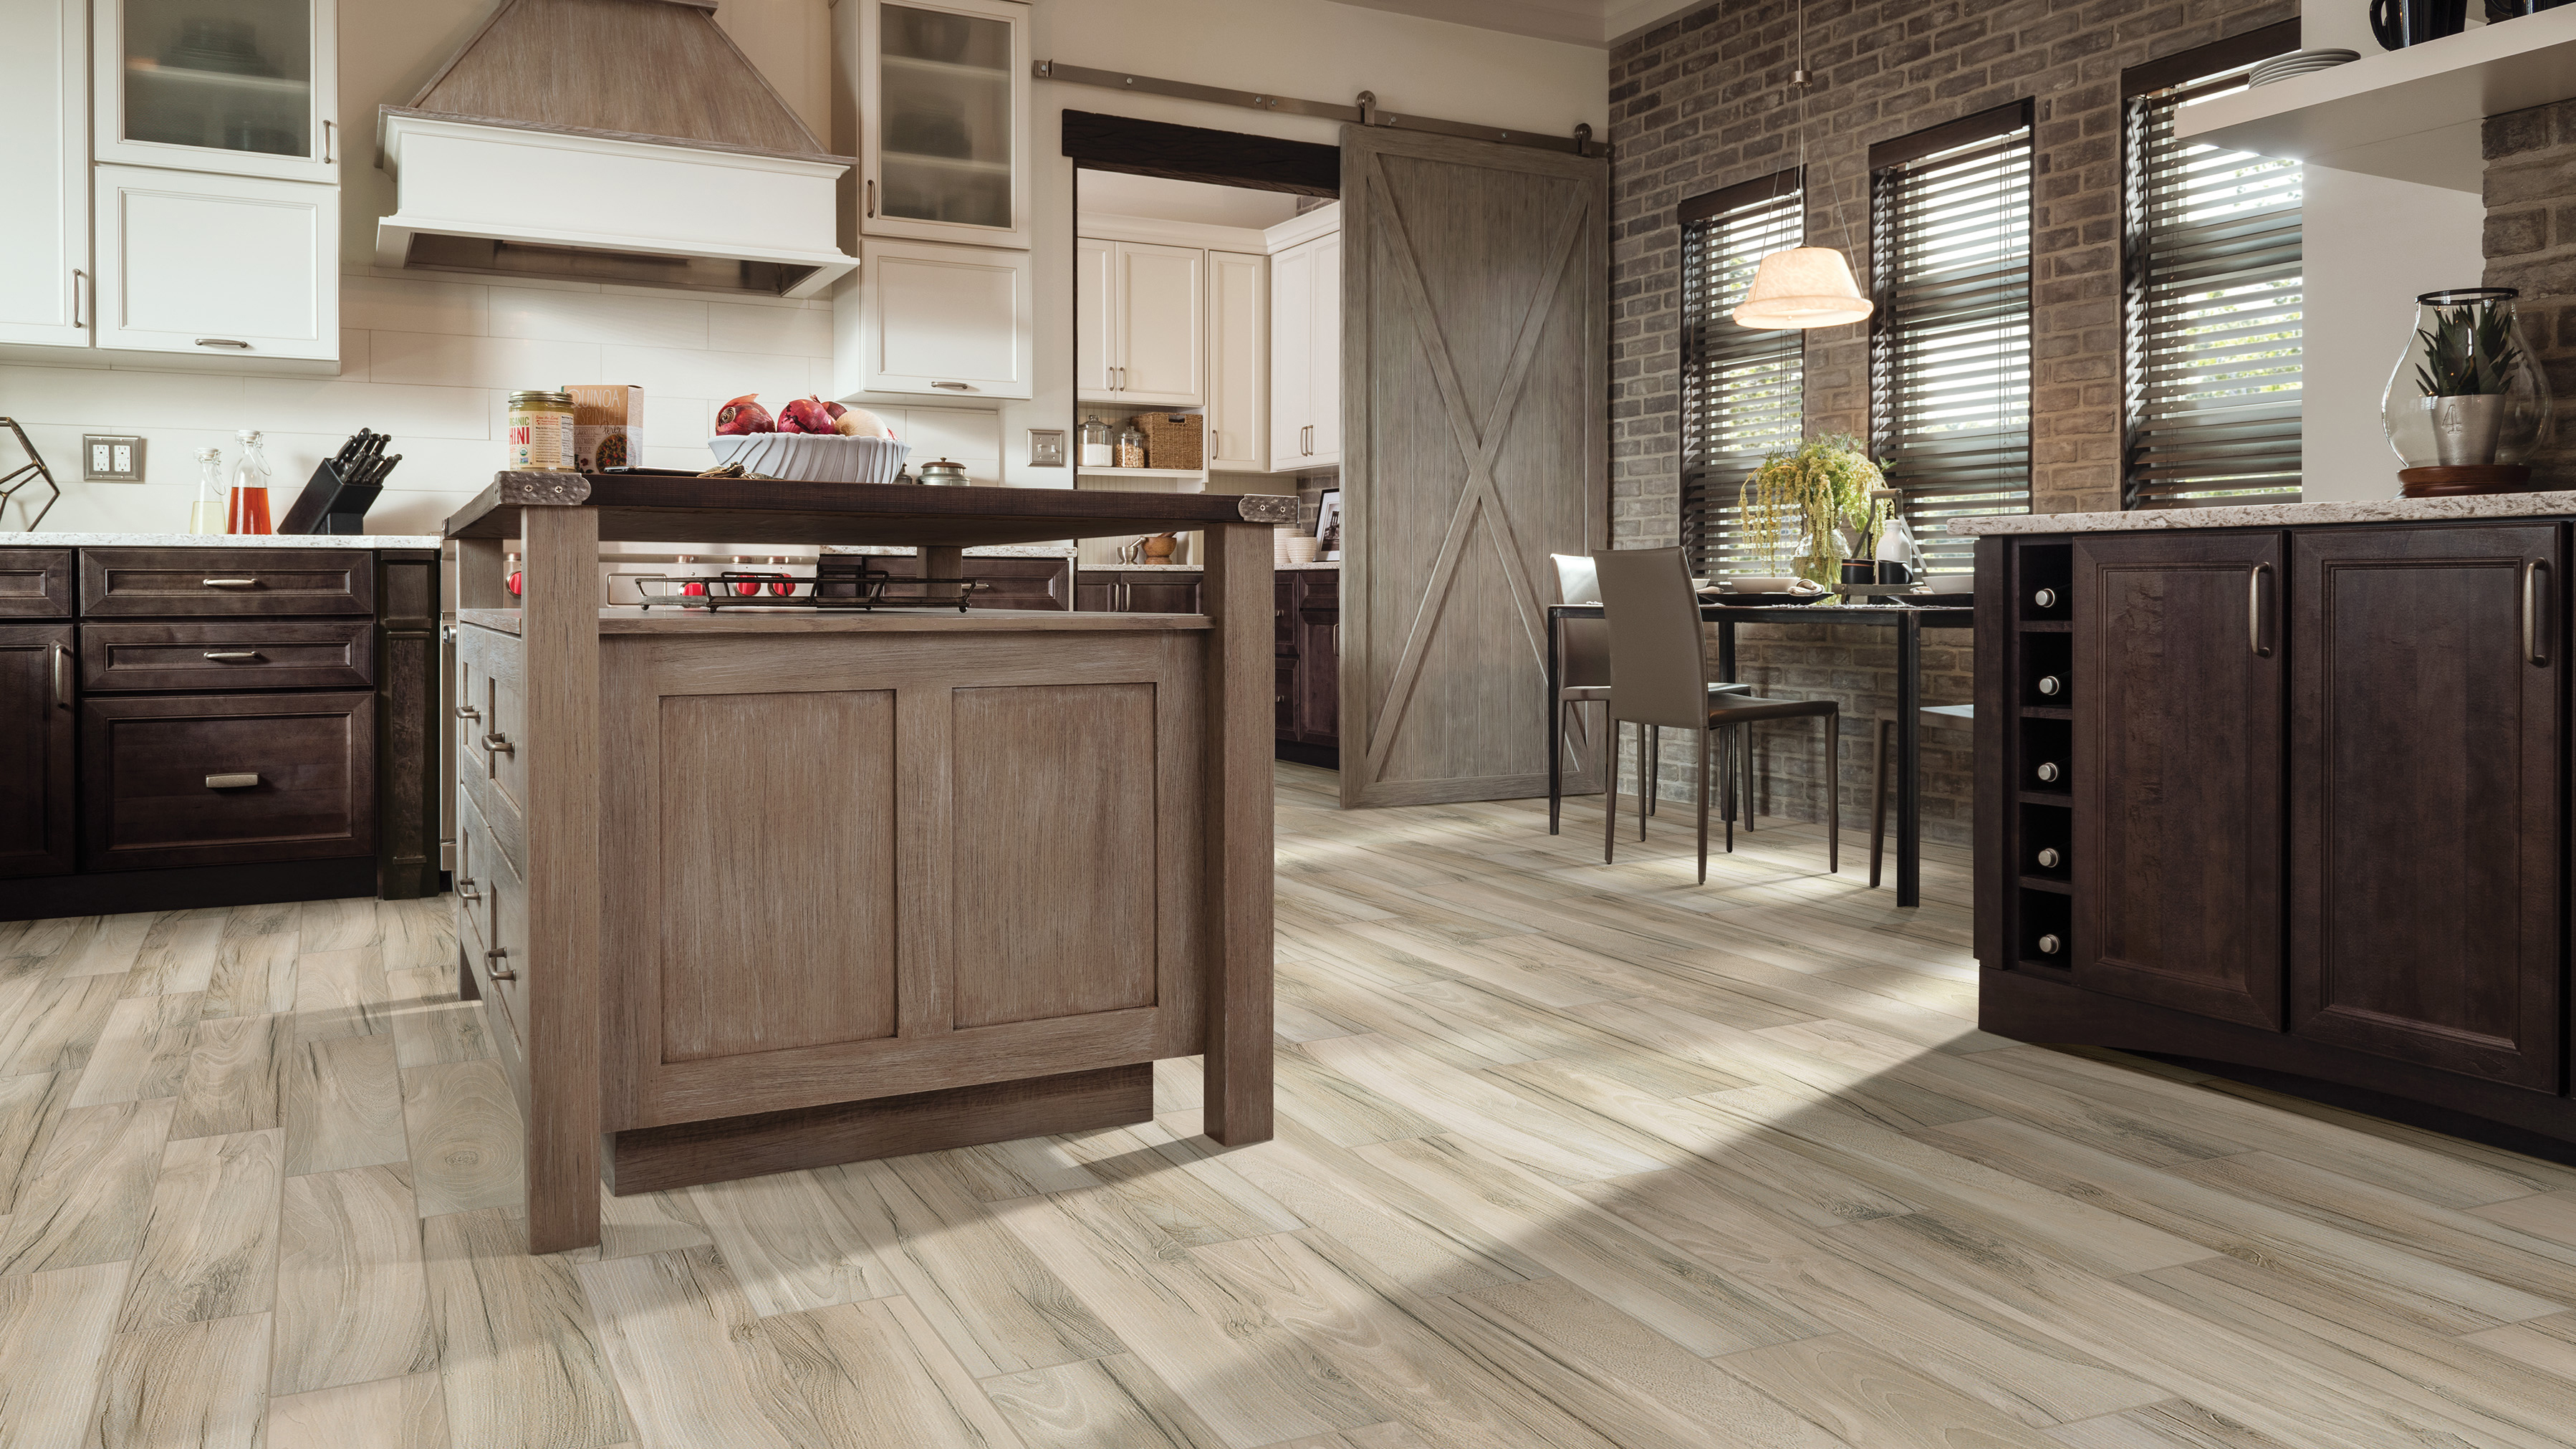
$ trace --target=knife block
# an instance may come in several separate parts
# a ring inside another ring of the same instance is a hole
[[[364,516],[382,492],[381,484],[360,487],[349,483],[339,475],[331,459],[320,463],[277,529],[279,534],[312,534],[353,535],[365,533]]]

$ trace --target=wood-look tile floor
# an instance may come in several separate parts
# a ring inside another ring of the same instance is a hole
[[[1861,886],[1861,852],[1830,878],[1813,827],[1765,828],[1695,887],[1679,811],[1604,868],[1591,801],[1552,839],[1534,803],[1339,813],[1324,773],[1283,765],[1279,792],[1279,1140],[1227,1153],[1199,1139],[1195,1066],[1166,1063],[1153,1124],[608,1201],[603,1248],[540,1260],[519,1254],[518,1119],[476,1006],[454,1002],[445,904],[354,901],[0,926],[0,1449],[446,1449],[885,1447],[892,1449],[1517,1449],[1521,1446],[2096,1449],[2565,1445],[2576,1441],[2576,1171],[2129,1060],[2020,1045],[1975,1031],[1963,857],[1935,847],[1920,912]]]

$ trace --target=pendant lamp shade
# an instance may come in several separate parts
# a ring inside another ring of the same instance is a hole
[[[1803,246],[1776,251],[1762,257],[1747,297],[1731,314],[1737,325],[1760,330],[1805,329],[1838,326],[1863,320],[1873,313],[1874,303],[1860,293],[1845,257],[1835,249]]]

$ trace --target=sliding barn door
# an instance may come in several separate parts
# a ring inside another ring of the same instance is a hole
[[[1603,544],[1607,514],[1607,161],[1379,128],[1349,127],[1343,133],[1344,370],[1342,383],[1344,528],[1341,765],[1345,807],[1529,797],[1546,792],[1545,603],[1553,597],[1551,553],[1585,553]]]

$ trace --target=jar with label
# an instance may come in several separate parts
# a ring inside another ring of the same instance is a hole
[[[568,393],[538,390],[512,392],[508,398],[506,468],[511,471],[571,471],[575,465],[574,408]]]

